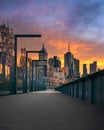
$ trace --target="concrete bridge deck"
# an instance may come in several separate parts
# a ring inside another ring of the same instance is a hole
[[[46,91],[29,93],[27,94],[21,94],[8,96],[0,97],[0,130],[104,130],[104,108],[102,108],[98,106],[89,104],[75,99],[71,97],[55,91],[53,90],[48,90]]]

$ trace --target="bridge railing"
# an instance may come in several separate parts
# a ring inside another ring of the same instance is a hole
[[[56,88],[54,89],[57,91],[59,91],[63,93],[67,94],[71,96],[79,99],[90,103],[93,104],[98,104],[102,106],[104,106],[104,70],[100,70],[102,71],[99,71],[90,75],[86,76],[81,78],[68,83],[63,85]]]

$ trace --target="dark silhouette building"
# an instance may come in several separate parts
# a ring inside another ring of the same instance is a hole
[[[53,65],[54,71],[56,71],[57,72],[61,70],[61,61],[59,57],[57,56],[52,57],[54,58],[49,58],[48,63],[51,68]]]
[[[46,60],[47,62],[48,54],[44,46],[44,45],[43,43],[42,48],[39,53],[39,60]]]
[[[87,65],[85,64],[83,64],[83,72],[82,76],[86,76],[87,74]]]
[[[61,62],[59,57],[58,56],[54,56],[53,61],[54,59],[54,69],[56,72],[61,70]]]
[[[68,75],[70,77],[74,76],[73,75],[73,66],[74,68],[73,63],[73,55],[70,51],[70,48],[68,44],[68,53],[67,51],[65,55],[64,53],[64,67],[68,67],[68,72],[69,70]]]
[[[67,51],[64,55],[64,66],[65,70],[67,67],[68,72],[68,75],[66,75],[66,79],[68,76],[69,78],[76,77],[76,78],[80,77],[79,66],[79,60],[75,58],[74,57],[72,53],[70,51],[70,47],[68,44],[68,53]]]
[[[43,63],[43,70],[44,72],[43,73],[46,78],[47,75],[47,66],[48,65],[44,65],[46,61],[46,64],[47,64],[47,60],[48,56],[47,49],[46,51],[45,47],[43,43],[42,48],[39,52],[39,59],[40,61],[44,61],[45,62],[41,62],[41,65]]]
[[[97,70],[97,62],[95,60],[94,62],[90,64],[90,74],[95,73]]]
[[[54,59],[53,58],[49,58],[48,61],[49,66],[54,66]]]
[[[80,72],[79,67],[80,69],[79,65],[80,67],[80,61],[78,59],[74,58],[74,75],[76,78],[80,78]]]

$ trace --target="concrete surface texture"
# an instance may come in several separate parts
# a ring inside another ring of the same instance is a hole
[[[21,94],[8,96],[0,97],[0,130],[104,130],[104,108],[102,108],[98,106],[89,104],[76,99],[53,90],[47,90],[49,91],[36,92],[25,94]]]

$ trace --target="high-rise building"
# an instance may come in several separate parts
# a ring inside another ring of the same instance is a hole
[[[49,77],[52,77],[53,79],[54,75],[54,59],[53,58],[49,58],[48,60],[49,70]]]
[[[97,61],[94,61],[93,64],[93,71],[96,72],[97,70]]]
[[[97,70],[97,61],[94,61],[94,62],[90,64],[90,74],[95,73]]]
[[[80,75],[79,64],[80,61],[78,59],[74,58],[74,77],[79,78],[80,78]]]
[[[71,78],[79,78],[80,76],[80,71],[79,73],[80,69],[79,71],[79,65],[80,61],[78,59],[74,58],[74,56],[70,51],[70,47],[68,44],[68,53],[67,51],[64,55],[64,66],[66,78],[68,77]],[[67,71],[69,72],[66,72]]]
[[[69,70],[68,66],[65,66],[64,69],[64,73],[66,79],[69,75]]]
[[[47,52],[43,43],[42,48],[39,52],[39,59],[40,61],[44,61],[45,62],[41,62],[41,65],[43,63],[43,68],[44,68],[43,72],[42,72],[44,76],[47,76],[47,66],[48,65],[44,65],[46,61],[46,64],[47,64],[48,53]]]
[[[68,53],[67,51],[64,55],[64,68],[68,67],[69,71],[68,74],[69,72],[69,77],[72,77],[73,75],[73,71],[74,67],[73,69],[74,65],[73,61],[74,63],[74,58],[72,53],[70,52],[70,48],[68,44]]]
[[[42,48],[39,53],[39,60],[46,60],[47,62],[48,54],[44,46],[44,45],[43,43]]]
[[[53,58],[54,62],[54,70],[57,72],[61,70],[61,62],[59,57],[58,56],[54,56]]]
[[[83,76],[86,76],[87,74],[87,65],[85,64],[83,64]]]
[[[49,58],[48,61],[49,66],[54,66],[54,59],[53,58]]]
[[[56,72],[60,72],[61,68],[61,61],[59,57],[57,56],[52,57],[54,58],[50,58],[48,59],[49,69],[49,75],[52,79],[54,76],[55,71]]]

